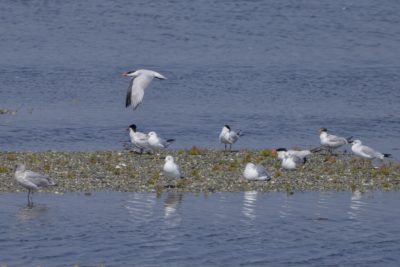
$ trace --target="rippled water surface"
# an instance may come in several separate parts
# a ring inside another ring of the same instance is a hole
[[[71,266],[75,264],[86,266],[101,264],[108,266],[288,266],[398,266],[400,262],[400,210],[399,206],[400,196],[397,192],[375,192],[359,193],[339,192],[299,193],[294,194],[245,192],[241,193],[215,193],[207,195],[168,193],[162,195],[133,193],[95,193],[89,197],[83,194],[35,194],[34,199],[36,206],[31,209],[24,207],[25,193],[0,194],[0,263],[12,266]]]
[[[399,156],[400,108],[400,30],[400,1],[322,1],[318,0],[302,1],[171,1],[110,1],[102,0],[80,1],[17,1],[5,0],[0,2],[0,108],[18,109],[16,116],[0,115],[0,150],[86,150],[119,149],[127,139],[125,128],[135,122],[142,131],[156,130],[165,137],[177,139],[175,148],[198,146],[219,147],[217,136],[222,126],[227,123],[246,132],[247,136],[238,142],[237,147],[258,148],[282,146],[312,147],[319,143],[317,129],[323,126],[338,134],[346,136],[354,135],[375,148]],[[123,106],[128,80],[119,73],[136,68],[148,68],[156,70],[168,77],[167,81],[155,81],[146,92],[143,105],[135,112]]]

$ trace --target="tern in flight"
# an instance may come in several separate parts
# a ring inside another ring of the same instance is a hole
[[[142,102],[144,95],[144,91],[149,85],[151,81],[155,78],[163,80],[167,78],[166,77],[154,71],[150,70],[142,69],[138,69],[140,70],[124,72],[122,75],[128,77],[132,77],[131,81],[130,81],[126,97],[126,107],[132,106],[134,111]]]

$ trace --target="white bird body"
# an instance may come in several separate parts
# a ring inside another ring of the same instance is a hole
[[[244,177],[249,180],[267,180],[271,179],[271,176],[270,175],[262,165],[255,165],[252,163],[247,163],[244,171],[243,174]]]
[[[149,137],[147,134],[140,132],[139,133],[136,129],[136,125],[133,124],[129,126],[129,133],[131,142],[133,145],[141,150],[141,152],[142,154],[144,150],[149,149],[149,143],[148,141]]]
[[[232,146],[236,141],[237,141],[242,134],[240,130],[237,134],[235,131],[231,130],[230,126],[226,125],[222,128],[222,129],[219,136],[219,141],[225,145],[225,151],[227,147],[228,144],[230,147],[230,151]]]
[[[148,143],[151,149],[155,150],[159,150],[167,148],[167,147],[176,140],[173,139],[168,139],[166,140],[162,138],[158,137],[157,133],[153,131],[152,131],[148,133]]]
[[[296,169],[298,163],[299,164],[300,164],[304,162],[304,159],[302,159],[298,157],[292,155],[286,154],[285,153],[282,162],[282,168],[288,170],[292,170]]]
[[[127,72],[123,73],[123,76],[132,77],[132,78],[129,84],[127,93],[126,98],[126,107],[132,106],[134,111],[142,102],[144,95],[144,91],[149,85],[151,81],[155,78],[162,79],[167,79],[162,75],[154,71],[150,70],[143,69],[139,69],[139,70]]]
[[[167,157],[166,155],[165,162],[163,168],[163,174],[168,177],[173,178],[181,178],[183,177],[180,171],[180,169],[178,165],[174,162],[174,158],[172,156],[168,155]]]
[[[24,164],[17,164],[15,168],[15,171],[14,176],[17,182],[28,190],[28,206],[32,206],[33,204],[32,199],[31,201],[30,197],[31,192],[38,190],[39,188],[56,185],[51,179],[49,176],[31,171],[26,169]]]
[[[321,145],[325,146],[331,149],[335,149],[346,144],[348,144],[351,138],[346,138],[333,135],[329,134],[328,133],[326,128],[321,128],[320,131],[320,141]]]
[[[278,149],[277,151],[277,155],[278,159],[282,160],[284,159],[284,155],[287,154],[287,155],[296,157],[300,158],[304,160],[306,157],[312,153],[310,150],[280,150]]]
[[[356,155],[366,159],[375,159],[375,158],[383,160],[386,157],[390,157],[390,154],[384,154],[373,149],[367,146],[361,144],[363,143],[359,140],[355,140],[353,141],[352,142],[352,146],[351,148],[352,150]]]

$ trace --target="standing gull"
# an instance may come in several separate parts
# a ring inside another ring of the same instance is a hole
[[[144,94],[144,90],[148,87],[150,83],[154,78],[161,79],[167,79],[162,75],[154,71],[150,70],[142,69],[134,71],[129,71],[122,74],[124,76],[128,77],[132,77],[131,81],[130,81],[126,97],[126,107],[132,106],[134,111],[139,105],[143,100]]]
[[[384,154],[377,151],[367,146],[361,144],[363,143],[359,140],[353,140],[355,141],[351,141],[352,145],[351,149],[356,155],[366,159],[370,159],[372,160],[377,158],[382,160],[386,157],[390,157],[392,155],[390,154]]]
[[[136,147],[140,149],[140,153],[142,154],[144,150],[149,149],[148,136],[147,134],[140,132],[137,131],[137,128],[135,124],[131,124],[128,129],[131,141],[132,144]]]
[[[320,128],[319,133],[320,131],[320,142],[323,146],[328,148],[328,149],[331,154],[334,148],[335,149],[339,147],[349,143],[352,137],[345,138],[329,134],[328,135],[328,130],[325,128]]]
[[[157,133],[153,131],[152,131],[148,133],[148,142],[151,149],[155,150],[166,149],[169,145],[175,141],[175,139],[168,139],[166,140],[160,137],[158,137]]]
[[[271,176],[270,175],[262,165],[256,165],[252,163],[247,163],[245,169],[243,173],[243,176],[248,180],[270,180],[271,178]]]
[[[28,207],[32,207],[33,203],[31,193],[32,191],[32,193],[42,187],[52,186],[56,185],[50,178],[49,176],[31,171],[26,169],[24,164],[17,164],[15,167],[15,178],[19,184],[28,189]]]
[[[227,148],[227,145],[229,145],[229,150],[231,150],[233,144],[238,140],[240,136],[244,136],[243,135],[241,131],[236,132],[232,130],[231,129],[229,125],[225,125],[222,129],[220,133],[219,138],[220,142],[224,144],[225,146],[225,150],[224,148],[225,152]]]
[[[183,178],[183,176],[181,173],[179,166],[174,162],[174,158],[172,156],[168,155],[165,159],[165,163],[163,167],[163,174],[168,177],[173,178]]]

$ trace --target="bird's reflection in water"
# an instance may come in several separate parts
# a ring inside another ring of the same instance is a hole
[[[48,211],[49,210],[47,206],[43,205],[36,205],[32,207],[24,206],[17,210],[16,217],[21,221],[28,221],[36,219],[46,214]]]
[[[358,215],[362,208],[365,204],[361,199],[362,199],[362,193],[359,191],[357,190],[352,193],[352,194],[350,202],[350,209],[348,212],[349,219],[357,219]]]
[[[182,193],[178,193],[170,192],[172,193],[168,193],[164,201],[164,217],[165,223],[169,226],[174,227],[179,225],[181,221],[181,217],[178,211],[178,209],[181,203],[183,198],[183,194]]]
[[[256,209],[257,191],[245,191],[244,194],[243,205],[242,212],[244,216],[252,220],[254,220],[256,217]]]
[[[279,217],[282,219],[284,219],[289,216],[292,215],[292,204],[293,198],[291,194],[282,194],[284,199],[283,200],[279,210]]]
[[[130,220],[134,223],[140,224],[149,222],[154,219],[154,207],[156,204],[156,195],[152,194],[132,193],[134,194],[130,194],[124,206],[128,212]]]

